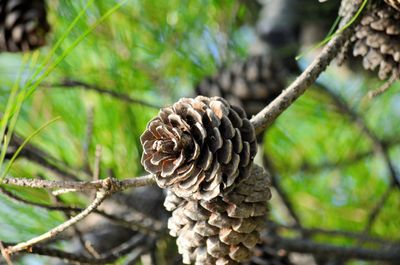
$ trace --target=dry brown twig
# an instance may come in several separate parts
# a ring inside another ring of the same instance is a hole
[[[119,180],[110,178],[92,181],[62,181],[46,180],[36,179],[18,178],[14,178],[8,177],[3,180],[1,184],[10,185],[33,188],[54,189],[69,189],[72,191],[77,191],[99,190],[104,187],[105,182],[111,182],[113,184],[114,188],[120,191],[124,190],[128,188],[145,186],[155,183],[152,175],[146,175],[144,176],[123,180]]]
[[[33,245],[43,242],[52,238],[64,231],[81,220],[87,216],[103,202],[111,193],[111,187],[104,187],[104,189],[99,190],[96,194],[96,198],[87,208],[77,215],[56,227],[41,235],[33,238],[25,242],[20,243],[16,245],[8,247],[5,251],[8,255],[12,255],[14,253],[24,250],[29,249]]]
[[[391,85],[399,79],[399,74],[396,72],[394,72],[390,79],[385,82],[382,86],[375,90],[369,92],[368,94],[368,98],[371,99],[372,99],[383,94],[384,93],[391,87]]]
[[[21,251],[26,250],[36,244],[43,242],[52,238],[64,231],[84,218],[97,209],[98,206],[109,196],[113,193],[120,191],[125,188],[134,186],[136,187],[146,185],[153,181],[152,176],[143,176],[145,177],[132,179],[128,181],[119,181],[109,178],[102,180],[87,182],[67,182],[71,188],[78,190],[93,189],[97,190],[96,196],[93,202],[81,212],[65,222],[43,234],[21,243],[9,247],[5,249],[5,253],[8,255]],[[3,180],[3,184],[8,184],[13,183],[19,186],[42,188],[53,188],[60,187],[63,181],[56,181],[36,180],[38,179],[21,181],[22,179],[13,179],[7,178]]]
[[[3,244],[0,240],[0,247],[1,253],[4,259],[7,264],[8,265],[13,265],[12,261],[11,261],[10,257],[6,251],[6,249],[5,249]]]

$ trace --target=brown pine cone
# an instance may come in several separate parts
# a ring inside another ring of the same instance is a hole
[[[271,194],[269,189],[270,183],[269,177],[262,168],[254,165],[250,176],[238,184],[230,192],[217,197],[210,201],[202,200],[187,200],[180,198],[170,191],[167,196],[164,205],[168,211],[172,211],[172,215],[168,222],[168,227],[171,235],[177,238],[178,251],[183,257],[183,264],[214,265],[237,264],[249,259],[253,254],[254,247],[260,242],[260,235],[259,231],[265,226],[265,215],[267,211],[266,201],[270,199]]]
[[[399,73],[400,65],[400,12],[385,4],[381,3],[373,6],[363,17],[360,24],[355,28],[355,34],[352,39],[354,44],[353,51],[354,56],[363,56],[363,66],[365,69],[372,70],[379,69],[378,73],[379,79],[386,79],[392,75]]]
[[[225,98],[231,105],[240,106],[245,110],[249,118],[256,114],[279,95],[285,87],[285,74],[281,65],[270,56],[264,55],[254,56],[244,62],[237,63],[228,68],[221,68],[214,76],[206,78],[195,88],[198,95],[210,96],[219,96]]]
[[[46,18],[45,0],[2,0],[0,3],[0,51],[16,52],[33,50],[44,45],[45,43],[45,35],[49,32],[50,28]]]
[[[155,175],[156,181],[161,188],[170,187],[179,197],[209,200],[232,188],[234,184],[248,176],[257,149],[255,132],[252,125],[241,108],[232,106],[225,100],[219,97],[210,98],[199,96],[193,99],[189,98],[181,99],[171,107],[162,108],[157,117],[150,121],[146,130],[140,138],[144,149],[142,163],[147,171]]]

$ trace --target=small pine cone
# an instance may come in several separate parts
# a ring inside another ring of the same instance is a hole
[[[384,0],[387,4],[396,9],[399,11],[400,11],[400,0]]]
[[[285,87],[283,68],[276,60],[269,56],[264,55],[254,56],[244,62],[234,64],[229,68],[220,69],[216,75],[204,79],[196,88],[197,95],[211,96],[217,96],[225,98],[230,104],[244,108],[249,118],[256,114],[279,95]]]
[[[188,98],[181,99],[171,107],[162,108],[157,117],[150,121],[146,130],[141,137],[141,142],[144,148],[142,163],[147,171],[155,175],[158,185],[163,188],[170,187],[179,197],[197,199],[211,200],[222,192],[233,188],[234,184],[248,176],[257,149],[255,131],[252,125],[241,108],[232,106],[224,99],[217,97],[210,98],[199,96],[194,99]]]
[[[168,211],[172,211],[172,215],[168,222],[168,227],[171,235],[177,238],[178,251],[183,257],[183,263],[187,264],[206,265],[231,265],[248,260],[253,254],[254,247],[260,242],[260,235],[259,231],[265,227],[265,215],[267,211],[266,202],[272,196],[269,189],[270,183],[269,177],[262,168],[254,165],[250,176],[235,186],[232,190],[217,197],[211,200],[187,200],[179,197],[171,191],[168,192],[164,205]]]
[[[44,45],[45,43],[45,36],[48,31],[49,33],[50,28],[46,18],[46,9],[44,0],[0,0],[0,51],[16,52],[33,50]]]
[[[380,79],[386,79],[392,75],[399,73],[400,65],[400,12],[385,4],[379,4],[372,7],[363,17],[360,24],[356,27],[352,42],[354,43],[353,50],[353,55],[363,57],[363,67],[368,70],[374,70],[379,68],[378,75]]]

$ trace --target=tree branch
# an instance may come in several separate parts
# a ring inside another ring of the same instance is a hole
[[[345,247],[327,244],[317,243],[309,240],[299,239],[292,239],[275,236],[268,235],[263,239],[265,243],[276,248],[281,248],[290,251],[302,253],[308,253],[325,256],[337,257],[348,260],[353,259],[367,260],[371,261],[375,260],[397,262],[400,260],[400,247],[396,247],[376,249],[372,249],[353,247]]]
[[[309,228],[299,227],[295,225],[291,226],[275,223],[277,222],[267,221],[267,227],[273,229],[284,230],[297,231],[300,233],[305,234],[310,236],[319,235],[323,235],[335,237],[343,237],[345,238],[366,241],[369,243],[379,244],[387,246],[391,245],[394,246],[400,246],[400,241],[395,241],[379,237],[372,236],[368,235],[363,232],[357,232],[337,230],[332,230],[320,228]]]
[[[379,214],[390,195],[394,189],[394,185],[390,185],[387,189],[381,196],[381,197],[369,214],[366,224],[364,228],[364,232],[368,232],[371,228]]]
[[[25,242],[20,243],[16,245],[8,247],[5,251],[10,255],[14,253],[18,252],[22,250],[29,249],[31,246],[47,240],[52,238],[78,222],[84,218],[88,215],[102,203],[106,198],[106,197],[110,195],[110,187],[104,187],[104,189],[99,190],[96,194],[95,200],[83,211],[65,222],[43,234],[39,236],[33,238]]]
[[[120,191],[132,187],[137,187],[149,185],[156,183],[152,175],[145,175],[145,176],[122,180],[120,180],[109,178],[100,180],[90,181],[62,181],[46,180],[36,179],[18,178],[14,178],[8,177],[3,180],[1,184],[19,186],[34,188],[55,189],[69,189],[73,191],[99,190],[104,187],[106,182],[111,182],[111,185],[113,185],[113,189]]]
[[[341,49],[342,45],[346,42],[353,32],[354,28],[354,23],[332,38],[310,65],[304,70],[300,76],[274,100],[260,112],[251,119],[251,123],[254,125],[257,134],[263,131],[281,114],[298,98],[316,81],[318,77],[326,68],[337,55]],[[362,4],[354,4],[353,11],[351,15],[346,19],[349,21],[344,21],[343,24],[347,24]]]
[[[110,263],[115,261],[122,256],[128,253],[133,249],[145,242],[145,237],[142,235],[136,235],[128,241],[109,251],[103,254],[98,258],[89,257],[68,252],[52,248],[40,246],[33,246],[28,249],[21,250],[21,253],[25,253],[34,254],[45,256],[52,257],[64,260],[71,262],[76,262],[86,264],[103,264]],[[14,244],[7,243],[3,245],[10,247]]]
[[[103,88],[93,84],[89,84],[81,81],[67,79],[60,83],[52,84],[45,84],[42,86],[49,87],[58,87],[71,88],[73,89],[78,88],[82,88],[86,90],[92,90],[100,94],[103,94],[108,95],[112,97],[131,104],[139,104],[148,107],[158,109],[162,107],[139,99],[134,98],[126,94],[125,94],[115,91],[108,89]]]

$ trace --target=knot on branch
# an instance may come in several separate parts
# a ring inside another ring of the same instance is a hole
[[[122,190],[122,186],[120,182],[116,179],[111,177],[108,177],[102,181],[102,188],[105,192],[109,193],[113,193]]]

